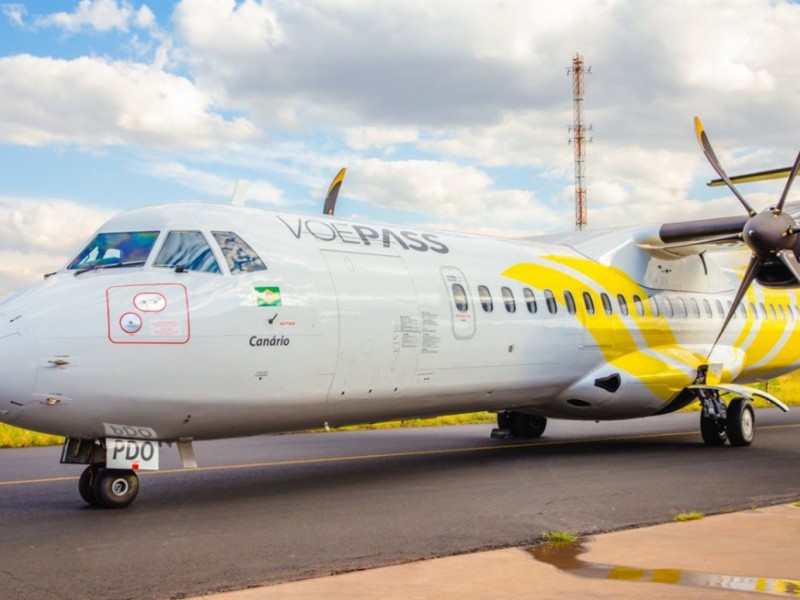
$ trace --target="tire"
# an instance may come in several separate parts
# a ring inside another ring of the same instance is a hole
[[[93,484],[99,468],[95,465],[89,465],[82,473],[79,479],[79,492],[82,499],[88,504],[92,506],[100,506],[93,492]]]
[[[507,411],[502,411],[497,413],[497,424],[499,429],[511,429],[511,413]]]
[[[726,425],[707,417],[706,417],[701,413],[700,424],[701,433],[704,443],[709,446],[723,446],[728,438]]]
[[[727,413],[727,426],[728,438],[731,445],[740,447],[750,445],[754,439],[755,429],[755,416],[753,407],[749,400],[741,397],[737,397],[730,402]]]
[[[546,428],[547,422],[546,417],[537,416],[515,412],[511,414],[511,432],[514,437],[525,438],[537,438],[542,436]]]
[[[97,473],[92,488],[94,496],[99,506],[106,508],[124,508],[131,504],[138,494],[139,484],[138,476],[133,470],[113,469],[100,469]]]

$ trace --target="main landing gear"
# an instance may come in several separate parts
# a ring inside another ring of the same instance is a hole
[[[507,432],[504,436],[499,435],[495,436],[493,431],[493,437],[536,438],[541,437],[546,428],[547,422],[546,417],[513,411],[501,411],[497,415],[498,431]]]
[[[700,422],[702,438],[706,445],[713,446],[722,446],[727,441],[733,446],[748,446],[753,442],[755,431],[755,414],[751,403],[747,398],[737,397],[731,400],[727,408],[716,392],[706,392],[701,398],[702,408]]]
[[[79,479],[79,492],[83,500],[92,506],[103,508],[124,508],[131,504],[137,496],[139,488],[139,480],[135,471],[124,469],[109,469],[100,464],[92,464],[85,469]]]

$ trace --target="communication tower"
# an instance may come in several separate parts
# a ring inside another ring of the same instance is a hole
[[[584,229],[587,225],[587,197],[584,177],[585,179],[586,144],[593,140],[585,135],[592,130],[592,126],[585,128],[583,123],[584,73],[591,73],[591,67],[584,69],[584,60],[580,54],[576,54],[572,61],[572,67],[568,69],[568,73],[573,75],[573,124],[569,129],[572,133],[570,140],[574,148],[575,207],[575,228],[579,231]]]

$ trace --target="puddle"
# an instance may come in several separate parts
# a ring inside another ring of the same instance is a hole
[[[597,563],[580,560],[579,556],[587,551],[585,544],[588,540],[579,540],[573,543],[561,544],[543,544],[525,549],[537,560],[573,575],[588,578],[632,581],[751,592],[787,597],[800,597],[800,580],[778,579],[723,575],[676,569],[646,569]]]

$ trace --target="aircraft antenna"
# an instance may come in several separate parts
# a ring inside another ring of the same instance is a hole
[[[585,148],[587,143],[591,143],[592,138],[587,138],[587,131],[592,132],[592,125],[586,128],[583,123],[584,79],[584,73],[591,73],[591,66],[585,69],[583,57],[577,53],[572,60],[572,67],[568,68],[567,73],[573,76],[573,124],[569,129],[573,135],[568,141],[573,145],[574,151],[575,204],[575,230],[580,231],[587,227],[587,197],[585,183],[585,165],[586,159]]]

